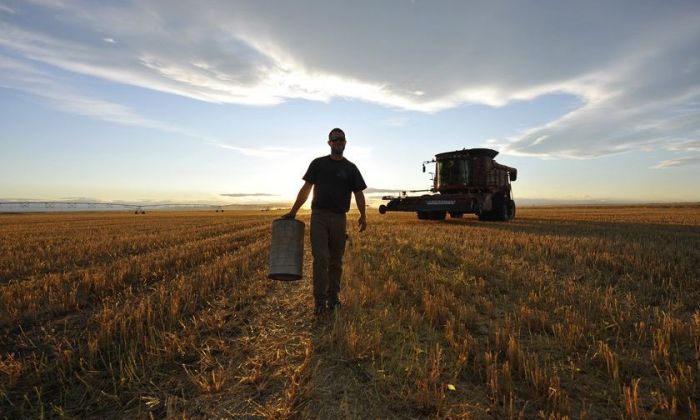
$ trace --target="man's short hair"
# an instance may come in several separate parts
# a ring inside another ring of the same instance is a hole
[[[328,137],[330,141],[331,139],[340,137],[345,138],[345,134],[343,130],[339,128],[333,128],[329,133]]]

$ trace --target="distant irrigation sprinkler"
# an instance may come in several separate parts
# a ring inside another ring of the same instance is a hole
[[[0,213],[5,209],[21,208],[24,211],[41,211],[42,208],[50,212],[68,209],[75,210],[113,210],[124,209],[136,215],[146,214],[145,208],[154,210],[161,209],[199,209],[208,211],[212,209],[218,213],[224,213],[224,208],[231,205],[223,204],[183,203],[158,203],[148,204],[126,203],[120,202],[56,201],[37,200],[27,201],[12,200],[4,201],[0,200]]]

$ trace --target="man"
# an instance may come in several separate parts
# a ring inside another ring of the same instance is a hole
[[[340,128],[335,128],[329,132],[328,144],[331,149],[331,154],[313,160],[303,178],[305,182],[299,192],[291,211],[282,217],[294,218],[300,208],[306,201],[312,188],[314,192],[313,196],[310,234],[313,258],[313,290],[315,305],[314,313],[320,316],[326,309],[335,310],[340,308],[339,294],[342,271],[342,260],[345,248],[346,236],[346,215],[350,207],[351,192],[354,193],[355,199],[360,215],[358,220],[359,232],[366,230],[365,199],[363,192],[367,187],[359,171],[355,165],[343,157],[346,142],[345,133]]]

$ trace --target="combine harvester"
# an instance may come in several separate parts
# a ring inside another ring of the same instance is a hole
[[[423,173],[427,163],[436,163],[436,169],[433,179],[433,187],[428,190],[418,190],[409,192],[429,191],[436,194],[427,194],[420,196],[407,196],[406,191],[402,191],[399,197],[385,196],[382,200],[390,200],[386,205],[382,205],[378,208],[381,214],[392,211],[416,212],[420,220],[444,220],[448,212],[452,218],[460,218],[466,213],[476,214],[480,220],[507,221],[515,217],[515,203],[512,198],[511,181],[517,180],[517,169],[497,163],[494,159],[498,152],[488,148],[475,148],[437,154],[434,159],[423,163]]]

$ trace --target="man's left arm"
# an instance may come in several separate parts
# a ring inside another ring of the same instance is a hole
[[[367,226],[365,210],[366,210],[364,191],[360,190],[354,192],[355,201],[358,209],[360,213],[360,216],[358,220],[359,231],[361,232],[365,231]]]

